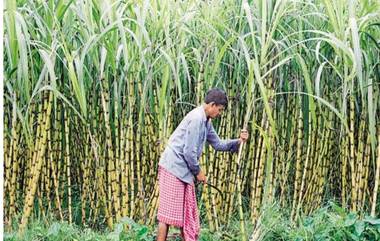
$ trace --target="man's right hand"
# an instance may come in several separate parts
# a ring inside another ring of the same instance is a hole
[[[207,181],[207,179],[202,170],[201,170],[196,177],[197,181],[202,182],[204,185]]]

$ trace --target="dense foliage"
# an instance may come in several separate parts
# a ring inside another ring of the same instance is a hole
[[[336,199],[345,209],[359,213],[378,214],[378,187],[380,171],[380,4],[378,0],[292,0],[158,1],[76,0],[6,0],[5,4],[4,67],[4,184],[6,225],[11,227],[20,215],[20,231],[24,231],[32,214],[41,215],[51,214],[59,220],[96,227],[118,224],[124,216],[147,225],[154,224],[157,205],[157,164],[168,137],[186,112],[201,102],[208,88],[217,86],[225,89],[231,101],[223,117],[213,123],[222,138],[236,138],[241,128],[248,128],[251,138],[238,155],[218,153],[207,147],[200,161],[210,181],[222,194],[209,186],[203,188],[199,201],[204,208],[202,216],[212,231],[219,231],[228,226],[235,213],[240,217],[240,232],[243,241],[247,236],[246,229],[258,222],[263,204],[277,200],[281,207],[289,207],[291,220],[317,209],[328,199]]]

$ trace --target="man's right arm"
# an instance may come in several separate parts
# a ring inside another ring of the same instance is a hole
[[[188,124],[184,138],[185,138],[184,153],[184,157],[188,167],[193,175],[197,176],[200,172],[200,169],[199,164],[197,159],[198,151],[198,142],[201,126],[201,121],[196,119],[191,119]]]

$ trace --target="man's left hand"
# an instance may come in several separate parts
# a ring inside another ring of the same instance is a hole
[[[240,134],[239,143],[246,142],[249,136],[249,134],[247,130],[246,129],[242,129]]]

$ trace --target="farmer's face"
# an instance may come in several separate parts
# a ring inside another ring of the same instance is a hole
[[[211,106],[210,117],[212,118],[216,118],[220,116],[224,110],[224,106],[222,105],[218,105],[213,103]]]

